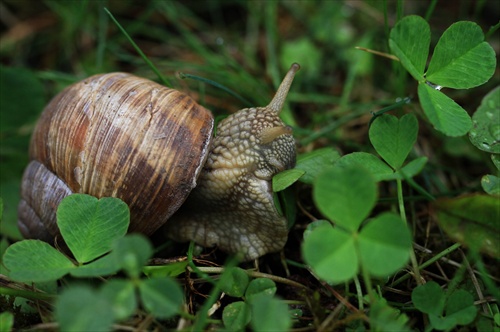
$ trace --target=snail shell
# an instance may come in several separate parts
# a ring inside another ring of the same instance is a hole
[[[62,198],[71,193],[85,193],[99,198],[109,196],[120,198],[128,204],[131,212],[131,223],[129,231],[150,234],[159,228],[180,206],[194,186],[207,156],[213,130],[213,117],[209,111],[196,103],[187,95],[176,90],[167,88],[151,81],[125,73],[112,73],[93,76],[70,86],[60,93],[47,105],[33,133],[30,149],[30,161],[23,178],[18,224],[23,235],[28,238],[52,239],[58,232],[55,215],[56,208]]]

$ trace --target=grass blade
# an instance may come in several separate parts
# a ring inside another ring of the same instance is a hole
[[[166,86],[171,87],[170,83],[160,72],[149,59],[142,51],[126,31],[115,18],[110,11],[106,8],[103,8],[110,17],[115,24],[120,30],[131,44],[138,53],[158,77],[161,82]]]

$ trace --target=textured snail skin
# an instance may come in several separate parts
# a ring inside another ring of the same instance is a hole
[[[206,163],[201,173],[198,186],[192,191],[187,201],[165,226],[169,237],[182,241],[192,240],[206,247],[217,246],[224,251],[234,253],[242,253],[245,260],[254,259],[266,253],[278,251],[283,248],[287,238],[287,220],[279,214],[274,204],[271,183],[272,176],[281,171],[293,167],[295,163],[295,143],[290,130],[279,118],[277,114],[264,108],[252,108],[242,110],[221,122]],[[267,128],[280,127],[283,133],[270,142],[263,143],[260,133]]]
[[[242,254],[245,260],[254,259],[267,253],[281,250],[286,243],[288,231],[286,218],[279,214],[274,204],[271,178],[279,172],[294,167],[296,158],[296,150],[291,128],[286,126],[278,117],[295,72],[299,69],[298,65],[294,65],[280,87],[273,101],[267,107],[243,109],[220,122],[211,149],[197,185],[181,208],[165,226],[167,235],[175,240],[182,241],[192,240],[206,247],[217,245],[223,251]]]

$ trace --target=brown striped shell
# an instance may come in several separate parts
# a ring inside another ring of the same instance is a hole
[[[39,238],[49,241],[57,234],[55,211],[61,199],[71,193],[84,193],[99,197],[111,196],[120,198],[128,204],[131,212],[131,224],[129,230],[150,234],[160,227],[180,206],[193,188],[207,157],[213,129],[213,118],[210,112],[196,103],[187,95],[145,79],[124,73],[113,73],[93,76],[70,86],[55,97],[46,107],[33,133],[30,150],[30,163],[24,174],[19,212],[19,227],[26,238]]]

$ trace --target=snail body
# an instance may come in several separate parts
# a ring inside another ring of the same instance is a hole
[[[193,241],[205,247],[217,246],[225,252],[242,253],[245,259],[250,260],[270,252],[278,251],[284,246],[287,236],[287,222],[278,212],[273,201],[271,183],[272,176],[280,171],[293,167],[295,163],[295,144],[291,130],[278,117],[295,72],[300,68],[294,63],[268,107],[242,109],[219,122],[215,137],[212,136],[214,123],[211,112],[196,103],[186,94],[145,79],[123,73],[96,75],[68,87],[55,97],[44,110],[34,130],[30,147],[30,162],[25,171],[22,182],[18,224],[23,236],[52,242],[58,231],[55,212],[60,201],[70,193],[84,193],[97,197],[118,197],[128,204],[131,214],[130,232],[139,232],[149,235],[164,225],[167,236],[178,241]]]

